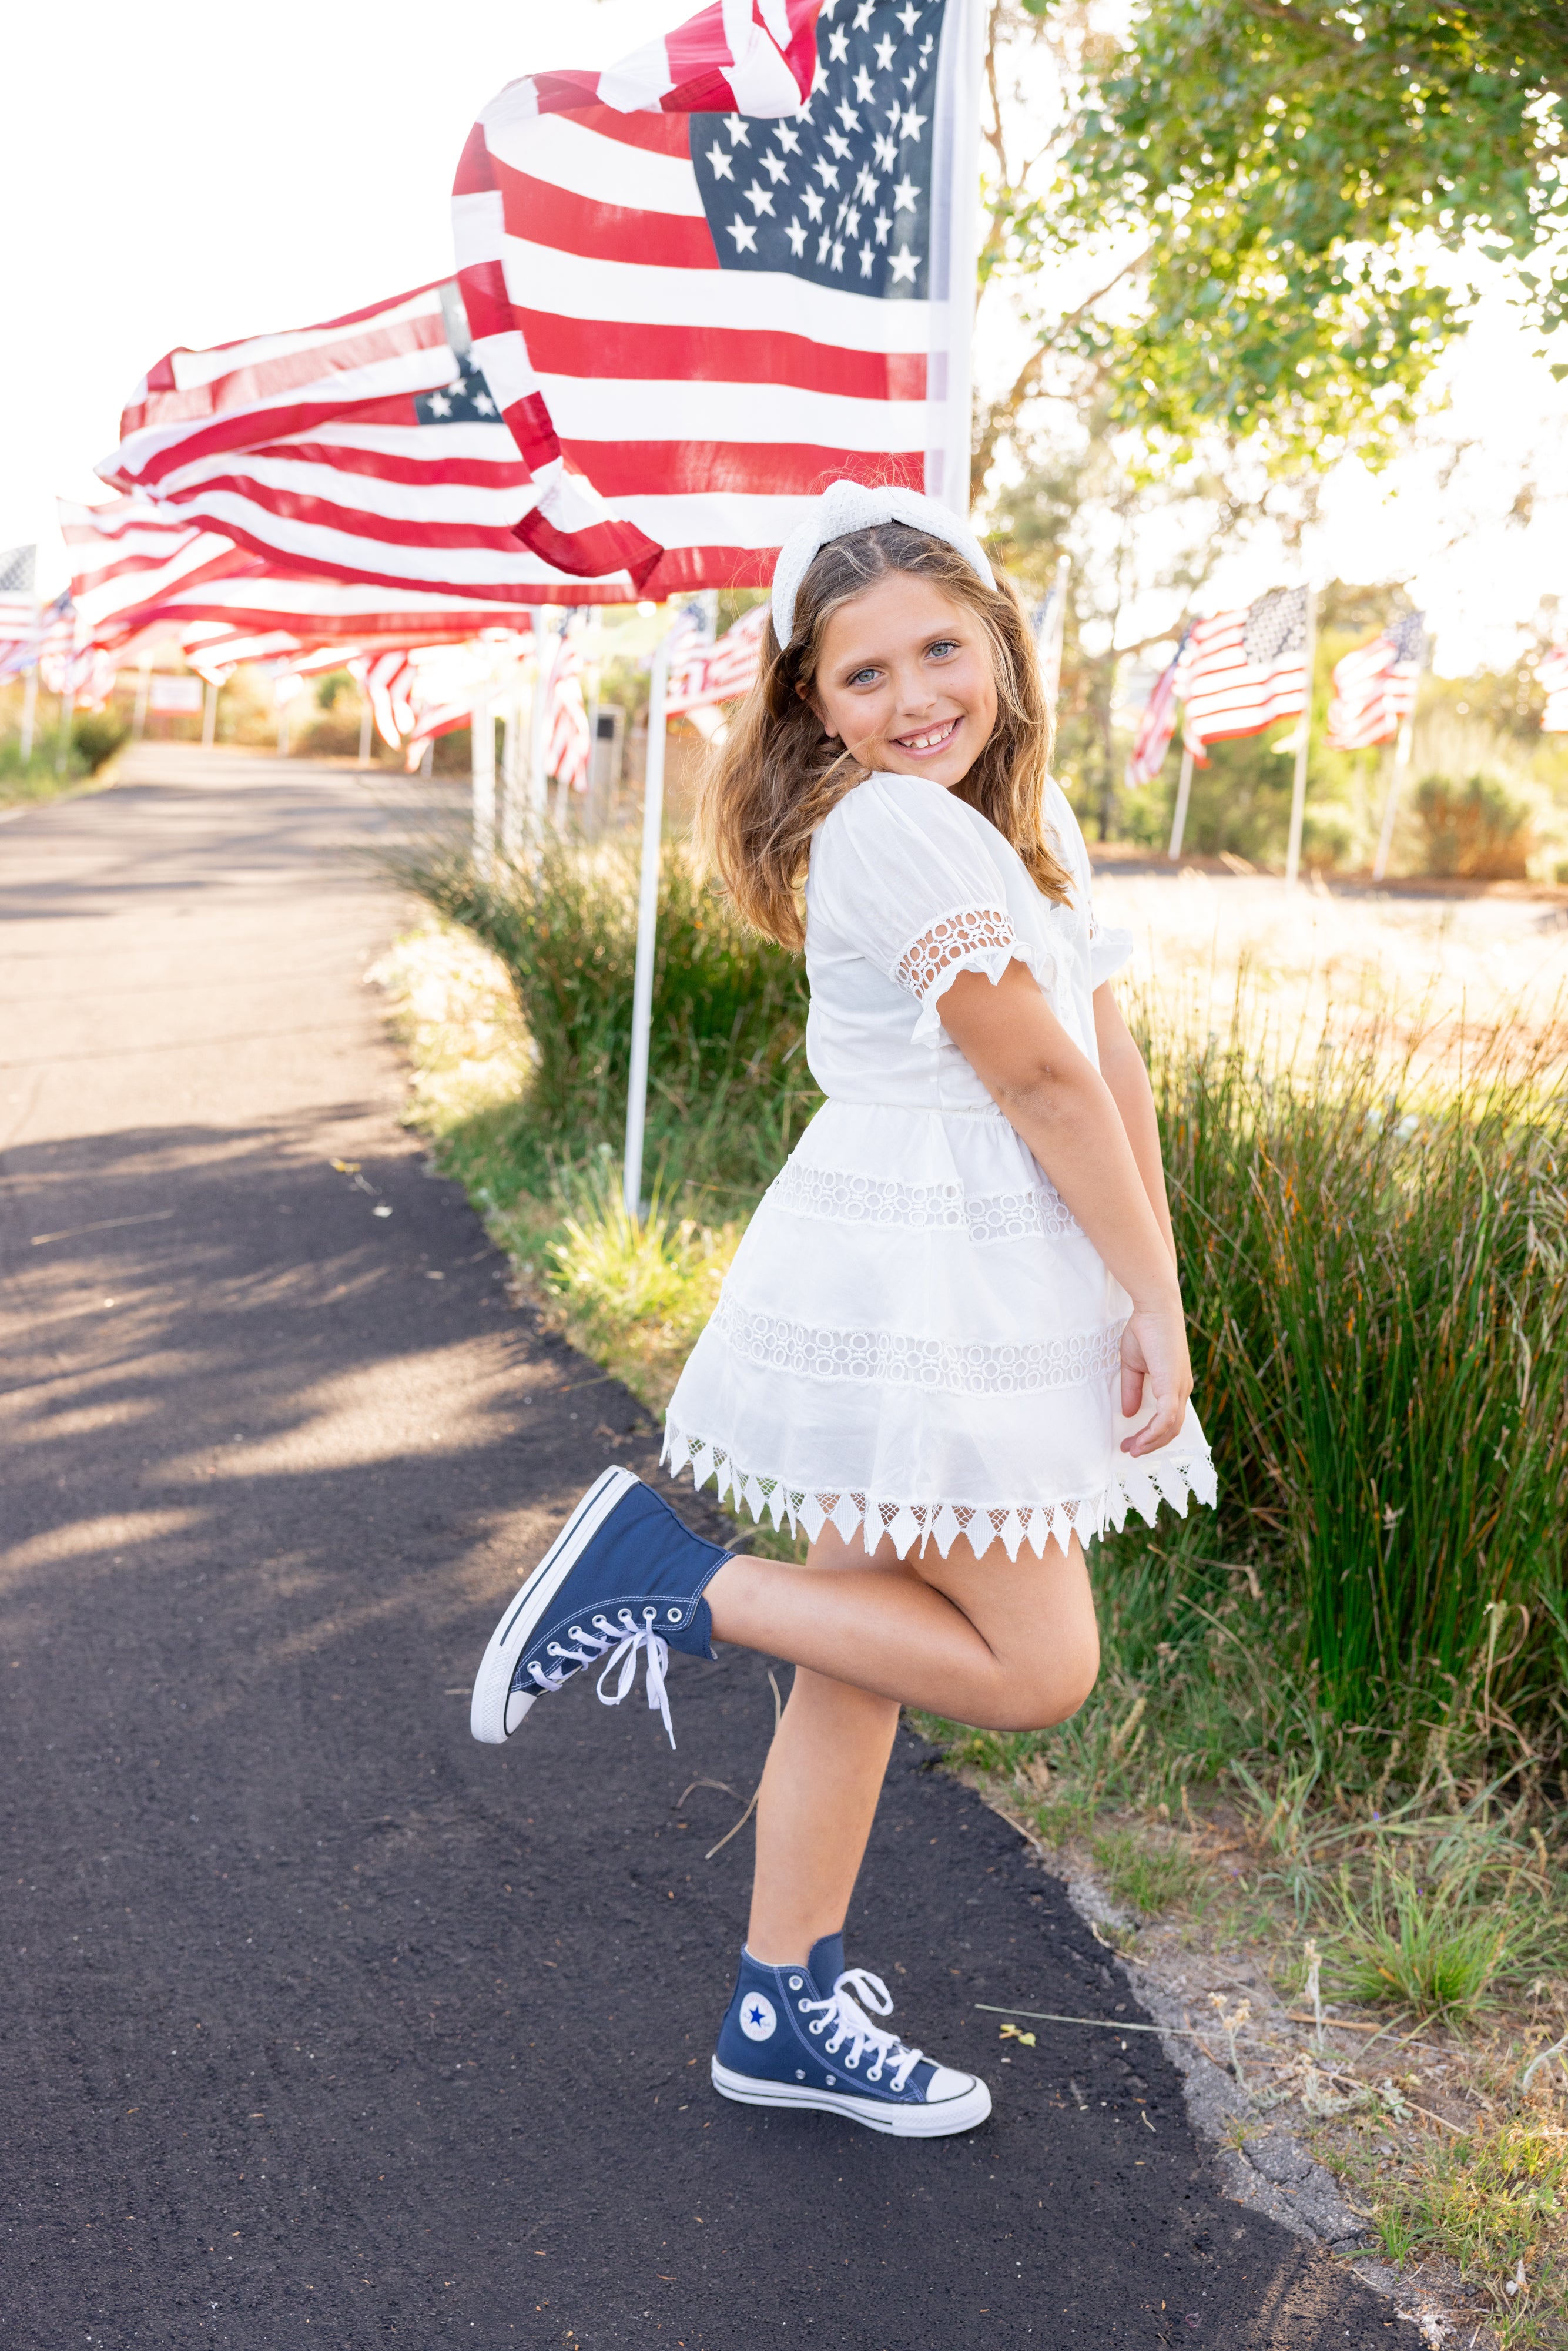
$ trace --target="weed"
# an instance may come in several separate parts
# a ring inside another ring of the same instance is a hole
[[[1396,2000],[1419,2018],[1469,2019],[1489,2003],[1497,1977],[1517,1963],[1524,1949],[1528,1928],[1516,1907],[1479,1899],[1476,1872],[1458,1874],[1424,1885],[1413,1870],[1386,1867],[1379,1860],[1370,1885],[1354,1885],[1347,1868],[1339,1886],[1344,1929],[1327,1955],[1323,1972],[1330,1995],[1366,2003]]]
[[[1385,2254],[1396,2262],[1431,2254],[1451,2261],[1465,2278],[1490,2288],[1503,2343],[1563,2341],[1563,2318],[1568,2275],[1563,2258],[1563,2216],[1568,2208],[1568,2130],[1511,2116],[1459,2137],[1424,2142],[1407,2161],[1380,2174],[1374,2188],[1375,2226]]]
[[[1114,1829],[1092,1838],[1090,1849],[1114,1902],[1132,1905],[1144,1917],[1155,1917],[1173,1908],[1187,1905],[1202,1882],[1203,1871],[1192,1855],[1176,1844],[1152,1842],[1149,1836],[1132,1829]]]

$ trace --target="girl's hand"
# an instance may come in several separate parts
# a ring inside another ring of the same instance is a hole
[[[1167,1306],[1133,1311],[1121,1343],[1121,1412],[1128,1419],[1142,1410],[1146,1394],[1153,1396],[1154,1411],[1146,1422],[1122,1441],[1121,1450],[1134,1457],[1149,1454],[1171,1443],[1180,1432],[1193,1384],[1183,1312],[1178,1300]]]

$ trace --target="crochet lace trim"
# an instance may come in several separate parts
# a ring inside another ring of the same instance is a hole
[[[1081,1233],[1081,1228],[1054,1187],[1043,1177],[1029,1191],[967,1195],[958,1183],[920,1186],[879,1179],[851,1172],[819,1167],[790,1160],[768,1189],[768,1201],[789,1213],[819,1220],[917,1230],[962,1230],[973,1245],[1034,1238],[1055,1239]]]
[[[1160,1455],[1151,1465],[1121,1455],[1117,1471],[1097,1493],[1047,1501],[987,1502],[951,1499],[915,1500],[855,1492],[828,1492],[805,1489],[770,1472],[746,1468],[718,1445],[667,1420],[663,1458],[675,1475],[689,1465],[697,1489],[713,1478],[719,1499],[747,1509],[758,1525],[766,1519],[816,1540],[829,1523],[848,1541],[862,1528],[872,1544],[886,1532],[901,1559],[915,1545],[934,1542],[944,1559],[960,1534],[968,1537],[977,1552],[998,1540],[1013,1562],[1026,1541],[1038,1557],[1052,1539],[1065,1549],[1074,1533],[1084,1542],[1124,1526],[1133,1509],[1152,1527],[1163,1500],[1185,1518],[1189,1499],[1212,1507],[1218,1495],[1211,1455],[1200,1446],[1186,1456]]]
[[[955,910],[929,927],[904,949],[894,974],[899,983],[923,1001],[947,968],[979,952],[1016,946],[1016,938],[1011,920],[1004,908],[986,907]]]
[[[1119,1364],[1123,1322],[1092,1332],[1030,1343],[971,1343],[874,1330],[820,1328],[747,1308],[724,1290],[708,1326],[737,1354],[758,1366],[809,1377],[916,1387],[958,1395],[1036,1394],[1108,1378]]]

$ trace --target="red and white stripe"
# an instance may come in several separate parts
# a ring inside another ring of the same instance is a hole
[[[433,424],[419,421],[415,399],[450,386],[465,373],[438,283],[297,331],[166,354],[137,388],[122,416],[120,445],[97,467],[104,480],[220,532],[235,546],[283,570],[510,605],[543,601],[626,601],[636,592],[624,574],[585,585],[520,543],[514,527],[534,496],[529,470],[501,418]]]
[[[1392,740],[1414,709],[1420,672],[1419,663],[1396,659],[1396,648],[1386,632],[1343,656],[1334,667],[1325,739],[1330,749],[1351,752]]]
[[[1548,696],[1542,721],[1542,731],[1568,732],[1568,644],[1552,647],[1537,664],[1536,678]]]
[[[462,158],[453,196],[459,277],[478,361],[536,480],[536,497],[517,529],[538,553],[586,577],[624,566],[645,595],[664,597],[706,585],[765,584],[779,544],[825,483],[839,476],[910,483],[967,511],[973,201],[967,188],[975,128],[964,96],[950,100],[946,195],[932,208],[946,224],[956,302],[879,300],[776,271],[722,269],[690,157],[688,120],[697,110],[775,119],[796,112],[814,83],[819,0],[722,0],[607,74],[547,74],[513,82],[484,110]],[[967,40],[966,9],[953,0],[954,40]],[[946,87],[967,88],[956,64]]]
[[[1178,700],[1186,684],[1186,640],[1155,683],[1143,714],[1125,771],[1125,783],[1130,789],[1147,786],[1159,773],[1176,728]]]
[[[125,496],[96,507],[57,501],[60,526],[71,566],[72,590],[82,636],[109,650],[120,645],[144,626],[141,614],[172,593],[188,593],[204,584],[254,568],[254,559],[196,520],[161,509],[143,497]]]
[[[1250,607],[1220,612],[1193,624],[1186,652],[1186,699],[1183,715],[1184,738],[1198,764],[1206,764],[1205,746],[1215,741],[1251,736],[1285,718],[1299,716],[1307,706],[1307,684],[1304,648],[1286,653],[1267,664],[1255,664],[1247,660],[1244,645]]]
[[[672,668],[666,707],[671,716],[745,695],[756,679],[760,664],[762,642],[770,613],[765,601],[747,612],[715,643],[699,645]]]

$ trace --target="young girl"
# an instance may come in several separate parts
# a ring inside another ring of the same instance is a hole
[[[501,1742],[542,1696],[598,1664],[601,1697],[619,1703],[644,1656],[650,1701],[668,1723],[667,1648],[711,1657],[713,1637],[792,1660],[798,1671],[761,1782],[749,1931],[711,2071],[721,2094],[752,2105],[822,2108],[900,2136],[964,2131],[990,2112],[984,2082],[930,2060],[874,2022],[893,2006],[879,1978],[844,1965],[842,1929],[903,1704],[999,1730],[1050,1727],[1084,1703],[1098,1671],[1096,1623],[1082,1544],[1128,1511],[1214,1498],[1214,1474],[1196,1416],[1155,1113],[1145,1071],[1107,984],[1131,943],[1095,925],[1082,837],[1048,770],[1051,721],[1022,610],[962,521],[914,492],[836,483],[780,550],[761,675],[727,747],[706,805],[707,836],[734,902],[761,932],[805,953],[810,988],[807,1058],[827,1100],[756,1213],[667,1413],[666,1458],[810,1538],[804,1566],[731,1554],[693,1534],[628,1470],[606,1471],[507,1610],[482,1660],[472,1702],[475,1736]]]

